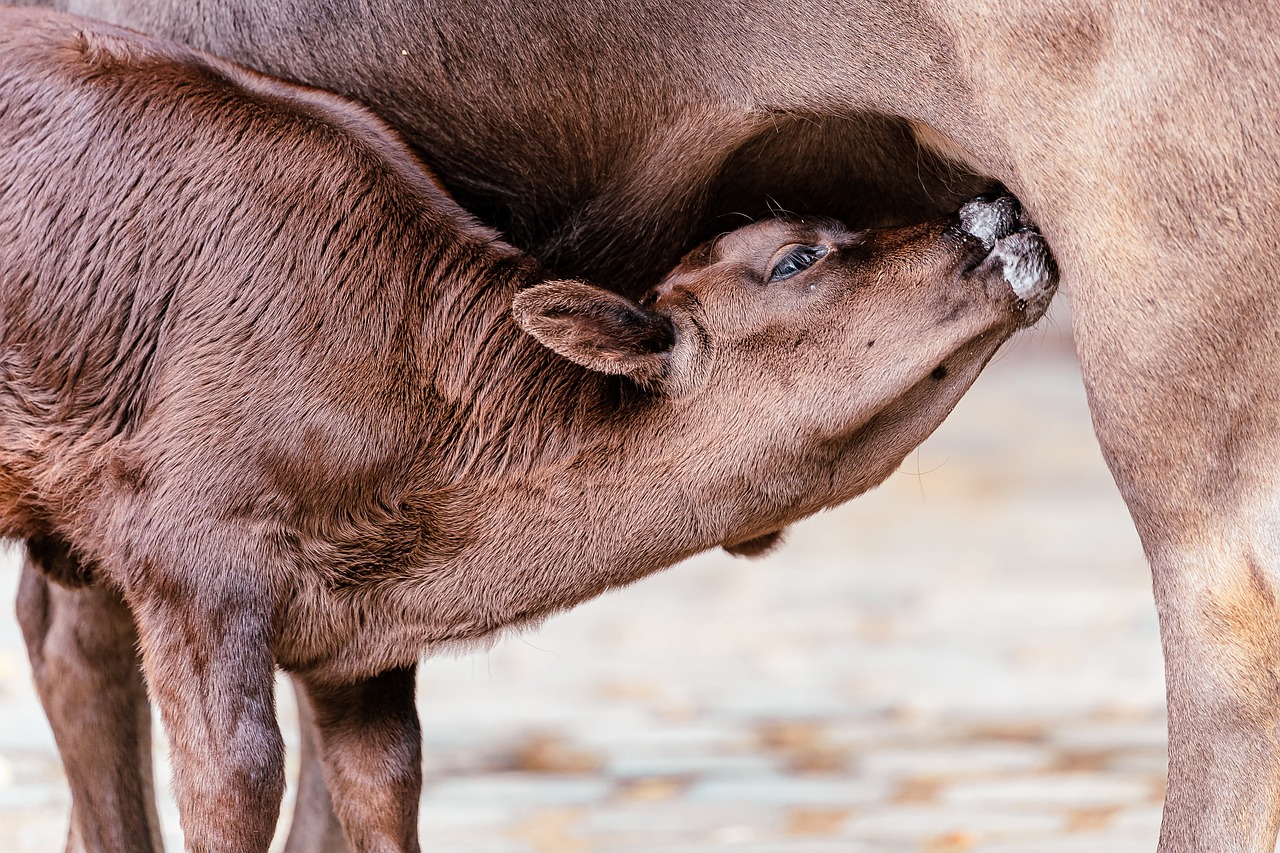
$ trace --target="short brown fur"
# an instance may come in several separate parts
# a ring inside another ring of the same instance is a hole
[[[786,524],[874,487],[940,422],[1005,338],[1044,311],[1054,276],[1042,239],[1008,219],[991,247],[954,216],[913,226],[853,232],[833,220],[770,220],[727,233],[692,254],[639,302],[579,281],[557,279],[463,212],[383,125],[354,103],[260,76],[211,56],[58,14],[0,11],[0,228],[16,238],[0,245],[0,338],[6,370],[1,388],[0,534],[28,539],[30,564],[99,596],[104,617],[123,601],[135,624],[148,687],[169,733],[179,807],[189,850],[264,852],[273,832],[284,776],[272,691],[275,666],[292,671],[305,690],[336,813],[356,850],[415,850],[420,748],[412,688],[417,657],[447,643],[482,641],[720,544],[745,554],[767,548]],[[34,660],[51,646],[50,610],[89,602],[30,582],[22,609]],[[1020,299],[1008,286],[1004,248],[1017,244],[1038,258],[1039,290]],[[134,815],[132,845],[150,845],[147,817]],[[799,248],[817,251],[796,271],[778,272]]]
[[[1015,191],[1050,238],[1071,292],[1073,326],[1097,435],[1150,558],[1167,666],[1171,769],[1160,850],[1272,850],[1280,820],[1280,710],[1270,701],[1280,680],[1263,652],[1280,636],[1267,596],[1248,591],[1255,561],[1271,594],[1280,582],[1274,507],[1279,506],[1280,318],[1275,296],[1280,264],[1272,224],[1280,220],[1280,36],[1276,4],[1223,1],[990,0],[803,0],[791,3],[732,0],[491,0],[484,2],[374,0],[341,5],[309,0],[49,0],[60,6],[187,42],[277,75],[354,96],[386,117],[440,173],[459,200],[557,269],[641,292],[692,245],[767,205],[833,215],[856,227],[912,221],[947,210],[994,179]],[[1239,620],[1216,621],[1203,595],[1234,600],[1241,589]]]

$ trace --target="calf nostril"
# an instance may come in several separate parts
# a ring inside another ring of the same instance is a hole
[[[976,196],[973,201],[984,203],[991,203],[996,201],[1004,195],[1004,193],[997,191],[989,191]]]

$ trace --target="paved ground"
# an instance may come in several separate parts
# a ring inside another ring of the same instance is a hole
[[[1059,314],[1058,327],[1027,335],[992,367],[936,436],[878,492],[798,527],[780,553],[759,563],[710,554],[552,620],[539,632],[507,640],[488,654],[426,663],[422,691],[428,778],[421,819],[426,849],[443,853],[611,853],[941,851],[1076,853],[1154,849],[1165,767],[1163,693],[1149,581],[1129,520],[1099,458]],[[14,621],[0,617],[0,851],[59,850],[68,807],[50,737],[37,708]],[[17,573],[10,560],[0,565],[0,594],[10,598]],[[167,812],[170,849],[181,849],[171,806]]]

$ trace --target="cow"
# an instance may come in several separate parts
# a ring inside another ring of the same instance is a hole
[[[273,690],[276,667],[289,671],[305,694],[333,807],[353,850],[415,851],[422,761],[413,682],[421,654],[493,638],[716,546],[747,555],[769,549],[787,524],[878,486],[941,421],[1005,340],[1043,315],[1056,286],[1057,270],[1046,243],[1010,195],[979,196],[952,215],[905,226],[855,230],[825,217],[766,219],[699,244],[639,300],[550,270],[465,212],[388,126],[351,100],[271,78],[184,46],[56,12],[0,9],[0,333],[0,535],[27,541],[33,567],[21,589],[20,618],[75,797],[75,841],[86,849],[145,850],[155,842],[138,755],[146,734],[131,705],[134,683],[102,683],[111,666],[78,672],[50,625],[68,601],[103,605],[78,631],[112,617],[135,626],[138,654],[97,637],[94,653],[140,666],[168,733],[186,848],[197,853],[266,853],[285,785]],[[102,788],[106,745],[89,747],[77,710],[100,703],[123,723],[116,746],[134,762]]]

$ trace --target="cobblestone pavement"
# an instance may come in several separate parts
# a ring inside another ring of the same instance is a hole
[[[1100,460],[1060,312],[1052,327],[1025,335],[992,366],[942,429],[884,487],[850,505],[798,526],[775,556],[755,563],[712,553],[551,620],[541,630],[505,639],[492,652],[426,662],[422,677],[427,782],[421,818],[426,850],[453,853],[610,853],[942,851],[1073,853],[1154,849],[1165,768],[1163,692],[1149,579],[1128,516]],[[52,741],[38,708],[14,620],[0,618],[0,851],[59,850],[69,807]],[[10,597],[18,576],[12,558],[0,565],[0,594]],[[169,849],[181,849],[173,807],[164,807]],[[285,691],[281,711],[289,723],[293,711]]]

